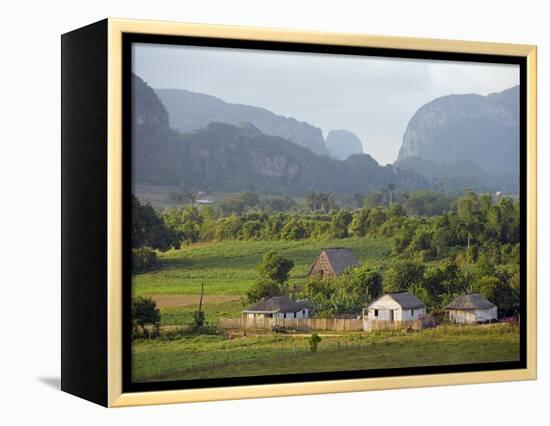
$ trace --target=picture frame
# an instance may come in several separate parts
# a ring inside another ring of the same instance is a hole
[[[96,403],[109,407],[313,394],[524,380],[536,380],[536,328],[537,324],[536,275],[537,238],[536,171],[537,92],[536,47],[531,45],[329,33],[241,27],[116,19],[109,18],[65,34],[61,37],[62,53],[62,344],[61,350],[62,390]],[[187,381],[173,380],[136,383],[132,382],[132,284],[130,267],[132,260],[130,246],[132,197],[132,114],[132,43],[145,43],[174,46],[183,45],[232,49],[412,59],[514,64],[519,67],[519,153],[520,263],[519,359],[511,362],[385,369],[374,374],[364,370],[327,372],[312,374],[276,374],[268,376],[208,378]]]

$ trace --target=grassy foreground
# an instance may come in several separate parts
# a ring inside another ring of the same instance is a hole
[[[225,336],[196,336],[169,341],[165,340],[136,340],[133,345],[133,380],[137,382],[265,375],[333,371],[461,364],[512,361],[519,359],[519,330],[517,326],[497,324],[488,326],[444,326],[409,335],[395,332],[355,333],[321,333],[322,338],[318,353],[314,354],[308,351],[307,342],[309,335],[279,335],[267,334],[229,339]]]

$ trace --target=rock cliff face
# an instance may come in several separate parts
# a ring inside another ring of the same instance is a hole
[[[233,191],[252,190],[261,192],[303,194],[312,191],[320,191],[347,194],[356,192],[365,193],[380,189],[392,181],[401,188],[415,189],[428,186],[427,180],[414,172],[397,170],[392,167],[381,167],[371,156],[364,154],[356,154],[343,161],[317,155],[304,148],[277,136],[265,135],[251,125],[236,126],[225,123],[210,123],[206,128],[180,135],[181,140],[177,150],[177,156],[182,162],[182,179],[188,185],[223,191]]]
[[[202,128],[182,134],[168,127],[168,117],[156,93],[138,77],[133,78],[133,97],[136,101],[133,108],[133,144],[132,149],[134,182],[155,185],[186,185],[199,189],[232,192],[253,190],[259,192],[303,195],[311,191],[318,191],[347,194],[356,193],[366,193],[383,188],[391,181],[401,190],[408,191],[429,187],[429,182],[417,173],[388,166],[382,167],[368,154],[356,154],[343,161],[315,154],[310,150],[279,136],[266,135],[252,123],[246,123],[238,126],[226,123],[211,122]]]
[[[213,96],[182,90],[165,89],[156,91],[168,112],[171,127],[179,132],[184,133],[206,127],[210,122],[228,123],[238,125],[246,122],[251,123],[263,133],[267,135],[282,137],[308,149],[319,155],[329,155],[328,151],[320,129],[305,122],[299,121],[293,118],[277,115],[265,109],[253,106],[229,103]]]
[[[363,147],[361,142],[355,134],[346,130],[331,130],[328,134],[326,140],[326,145],[331,154],[336,158],[343,160],[347,159],[350,155],[363,153]]]
[[[133,75],[132,80],[133,101],[132,110],[132,135],[133,139],[132,150],[132,172],[134,182],[146,182],[156,185],[176,185],[179,181],[179,171],[180,165],[178,159],[173,156],[178,137],[177,133],[171,130],[168,125],[168,117],[165,109],[155,92],[137,76]]]
[[[414,115],[407,126],[397,162],[409,157],[417,157],[438,162],[472,161],[478,165],[487,173],[492,175],[519,174],[519,87],[515,86],[502,92],[486,96],[474,95],[450,95],[439,98],[423,106]]]

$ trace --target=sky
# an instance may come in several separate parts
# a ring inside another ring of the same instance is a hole
[[[397,156],[407,124],[419,107],[443,95],[474,93],[482,95],[500,91],[519,84],[519,66],[511,65],[448,61],[439,61],[324,54],[283,52],[226,48],[178,46],[147,44],[134,44],[132,49],[133,71],[155,89],[182,89],[216,96],[228,102],[263,107],[277,114],[305,121],[321,129],[325,137],[331,129],[345,129],[356,134],[363,144],[363,151],[371,155],[381,164],[393,163]]]

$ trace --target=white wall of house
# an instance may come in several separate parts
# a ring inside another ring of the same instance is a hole
[[[484,310],[476,310],[475,313],[477,321],[483,322],[487,321],[496,320],[498,315],[497,311],[497,307],[495,307],[490,309]]]
[[[295,319],[293,318],[300,319],[305,319],[309,318],[309,310],[307,309],[303,309],[303,310],[296,312],[296,316],[294,316],[294,313],[290,312],[291,313],[286,313],[286,317],[285,318],[285,314],[280,312],[276,314],[277,319],[278,318],[285,319]]]
[[[426,315],[426,309],[424,308],[416,308],[414,309],[403,309],[401,312],[401,318],[397,320],[407,321],[409,321],[418,320],[424,318]]]
[[[384,295],[368,307],[368,311],[367,316],[369,320],[398,320],[401,316],[401,309],[400,305],[387,295]],[[393,318],[391,317],[393,312]]]
[[[497,308],[495,307],[490,309],[484,310],[448,310],[448,316],[449,320],[455,322],[465,324],[472,324],[478,322],[484,322],[493,320],[497,319]]]
[[[252,320],[256,318],[269,318],[269,314],[261,313],[246,313],[245,316],[248,319]]]
[[[309,309],[304,309],[297,312],[295,317],[293,312],[288,313],[284,313],[280,312],[273,313],[272,315],[264,313],[244,313],[245,318],[252,320],[256,318],[256,319],[261,318],[294,319],[294,318],[299,319],[306,319],[310,317]]]
[[[426,316],[426,307],[413,309],[402,309],[400,305],[388,295],[385,295],[369,306],[367,310],[367,317],[369,320],[402,321],[418,320]]]
[[[388,321],[393,320],[397,320],[398,310],[400,309],[390,309],[386,308],[380,309],[369,308],[368,311],[367,318],[370,320],[383,320]],[[392,315],[392,311],[393,313],[393,318]]]

